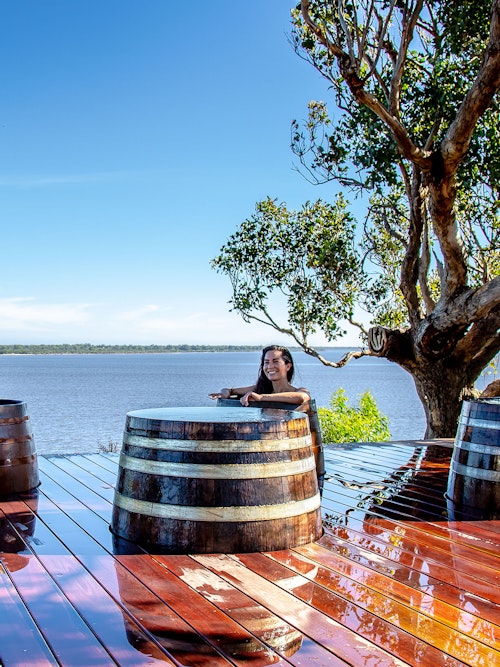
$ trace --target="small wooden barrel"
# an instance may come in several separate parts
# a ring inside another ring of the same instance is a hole
[[[278,411],[249,410],[243,408],[162,408],[132,412],[127,415],[112,517],[111,530],[118,536],[164,553],[228,553],[278,550],[312,542],[322,535],[320,499],[307,419],[304,414]]]
[[[312,449],[315,459],[319,487],[321,491],[324,483],[325,471],[325,466],[323,444],[320,424],[315,400],[311,399],[300,406],[294,406],[293,404],[275,401],[259,401],[254,404],[250,403],[249,407],[261,409],[274,409],[303,412],[308,415],[312,444]],[[218,399],[216,405],[226,407],[241,407],[240,399],[232,398],[227,399]]]
[[[27,406],[25,402],[18,400],[0,399],[0,495],[7,495],[27,491],[38,486],[39,482],[37,458],[34,441],[27,412]]]
[[[477,518],[500,518],[500,398],[490,398],[463,402],[449,471],[447,497],[454,505],[459,515],[461,506],[472,508],[478,512]],[[470,516],[470,511],[466,514]]]

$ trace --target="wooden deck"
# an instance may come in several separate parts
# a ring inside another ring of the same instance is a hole
[[[109,527],[119,457],[110,453],[38,458],[42,485],[33,493],[0,501],[0,666],[182,665],[212,667],[231,665],[362,666],[411,665],[439,667],[467,664],[474,667],[500,665],[500,521],[448,521],[445,493],[451,441],[409,441],[391,443],[340,446],[326,450],[327,477],[322,501],[325,533],[317,543],[280,552],[221,555],[159,555],[125,552],[114,543]]]

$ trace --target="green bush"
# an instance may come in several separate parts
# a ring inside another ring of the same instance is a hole
[[[331,408],[323,407],[318,407],[318,415],[321,427],[323,442],[329,443],[365,442],[372,441],[386,441],[390,439],[389,422],[388,418],[380,412],[372,395],[368,390],[359,397],[359,407],[350,406],[349,401],[343,389],[339,389],[331,397],[330,404]]]

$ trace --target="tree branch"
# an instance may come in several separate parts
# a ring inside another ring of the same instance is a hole
[[[433,324],[439,328],[445,327],[447,322],[459,325],[466,325],[479,319],[486,317],[491,313],[500,308],[500,276],[497,276],[488,283],[476,289],[467,291],[457,297],[445,307],[441,309],[438,304],[432,316]]]
[[[470,375],[475,379],[483,369],[489,361],[493,359],[498,352],[500,344],[500,313],[495,313],[473,325],[463,338],[458,343],[454,355],[459,361],[462,367],[467,368]]]
[[[425,308],[426,314],[430,314],[434,309],[435,303],[431,296],[427,280],[430,263],[430,253],[428,227],[428,222],[424,219],[423,231],[422,248],[421,256],[419,264],[419,283]]]
[[[443,140],[441,147],[441,153],[448,173],[454,172],[458,164],[463,158],[468,148],[477,123],[479,119],[492,102],[493,98],[500,88],[500,0],[493,0],[491,8],[492,17],[489,38],[482,64],[474,82],[464,99],[453,122],[450,126]]]
[[[338,361],[334,361],[327,359],[323,356],[314,348],[308,345],[306,340],[301,340],[292,329],[279,326],[270,316],[265,310],[264,312],[267,320],[258,317],[249,313],[245,313],[244,318],[246,321],[253,320],[271,327],[281,333],[288,335],[303,349],[305,353],[318,359],[323,365],[335,368],[340,368],[346,365],[352,359],[356,359],[365,356],[372,356],[370,351],[365,349],[359,350],[349,351]]]
[[[366,356],[373,356],[369,350],[361,349],[363,350],[351,351],[347,352],[340,360],[336,362],[329,360],[324,357],[313,348],[301,346],[304,351],[309,355],[314,357],[318,359],[323,365],[336,368],[340,368],[344,366],[352,359],[357,359]]]
[[[491,11],[492,17],[489,39],[485,51],[482,64],[474,82],[464,99],[438,150],[433,154],[433,167],[429,173],[428,183],[431,193],[432,208],[431,212],[435,230],[444,258],[446,280],[443,285],[442,300],[446,300],[465,287],[467,278],[467,267],[457,227],[454,206],[456,195],[455,176],[458,166],[468,149],[479,118],[490,105],[494,96],[500,88],[500,0],[493,0]]]
[[[365,81],[369,79],[375,71],[383,48],[385,43],[385,38],[388,28],[397,0],[392,0],[386,16],[385,21],[383,21],[378,32],[376,42],[378,43],[377,52],[370,67],[368,74],[364,78]],[[368,34],[368,27],[370,20],[370,15],[374,5],[372,1],[370,6],[370,10],[366,18],[366,31]],[[362,52],[360,51],[361,55],[367,53],[364,47]]]
[[[492,313],[490,316],[472,325],[470,329],[457,345],[457,354],[464,363],[469,363],[472,359],[476,359],[483,356],[485,351],[493,350],[495,355],[498,351],[498,343],[500,335],[500,313]],[[481,369],[485,366],[483,362]]]
[[[384,122],[391,132],[403,156],[418,165],[425,170],[430,170],[432,166],[431,153],[424,151],[414,144],[405,128],[398,119],[385,108],[375,96],[367,92],[364,87],[364,81],[359,77],[356,64],[340,46],[329,39],[321,28],[312,19],[309,12],[309,0],[301,0],[301,11],[304,22],[333,57],[337,59],[341,74],[354,97],[359,103],[369,108]]]
[[[409,333],[380,326],[374,326],[369,331],[368,341],[370,352],[375,356],[384,357],[399,364],[409,371],[414,361],[414,357],[411,340]]]
[[[468,328],[475,323],[479,326],[487,320],[490,326],[493,321],[497,327],[500,322],[500,275],[489,283],[473,290],[469,290],[449,301],[443,306],[442,302],[439,302],[431,315],[422,323],[420,331],[415,335],[415,344],[421,348],[423,353],[429,357],[438,356],[442,357],[456,349]]]
[[[405,254],[401,268],[400,288],[408,307],[408,313],[411,325],[417,325],[423,316],[420,305],[420,300],[417,288],[420,261],[419,256],[422,242],[423,226],[423,204],[421,190],[421,171],[414,167],[413,172],[411,188],[411,196],[410,200],[411,206],[408,233],[408,241]]]
[[[389,105],[389,112],[395,117],[399,118],[400,114],[400,102],[401,84],[408,53],[408,49],[413,37],[416,24],[423,5],[423,0],[418,0],[412,13],[409,20],[405,13],[403,19],[403,29],[397,57],[391,82]]]
[[[368,329],[363,325],[352,318],[350,316],[347,321],[353,326],[357,328],[366,336],[368,336]]]

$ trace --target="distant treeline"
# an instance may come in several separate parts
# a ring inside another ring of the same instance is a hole
[[[249,351],[260,350],[262,346],[212,345],[189,345],[185,344],[179,345],[94,345],[93,344],[58,344],[20,345],[0,345],[0,354],[102,354],[123,353],[127,354],[142,353],[168,353],[191,352],[216,352]]]

